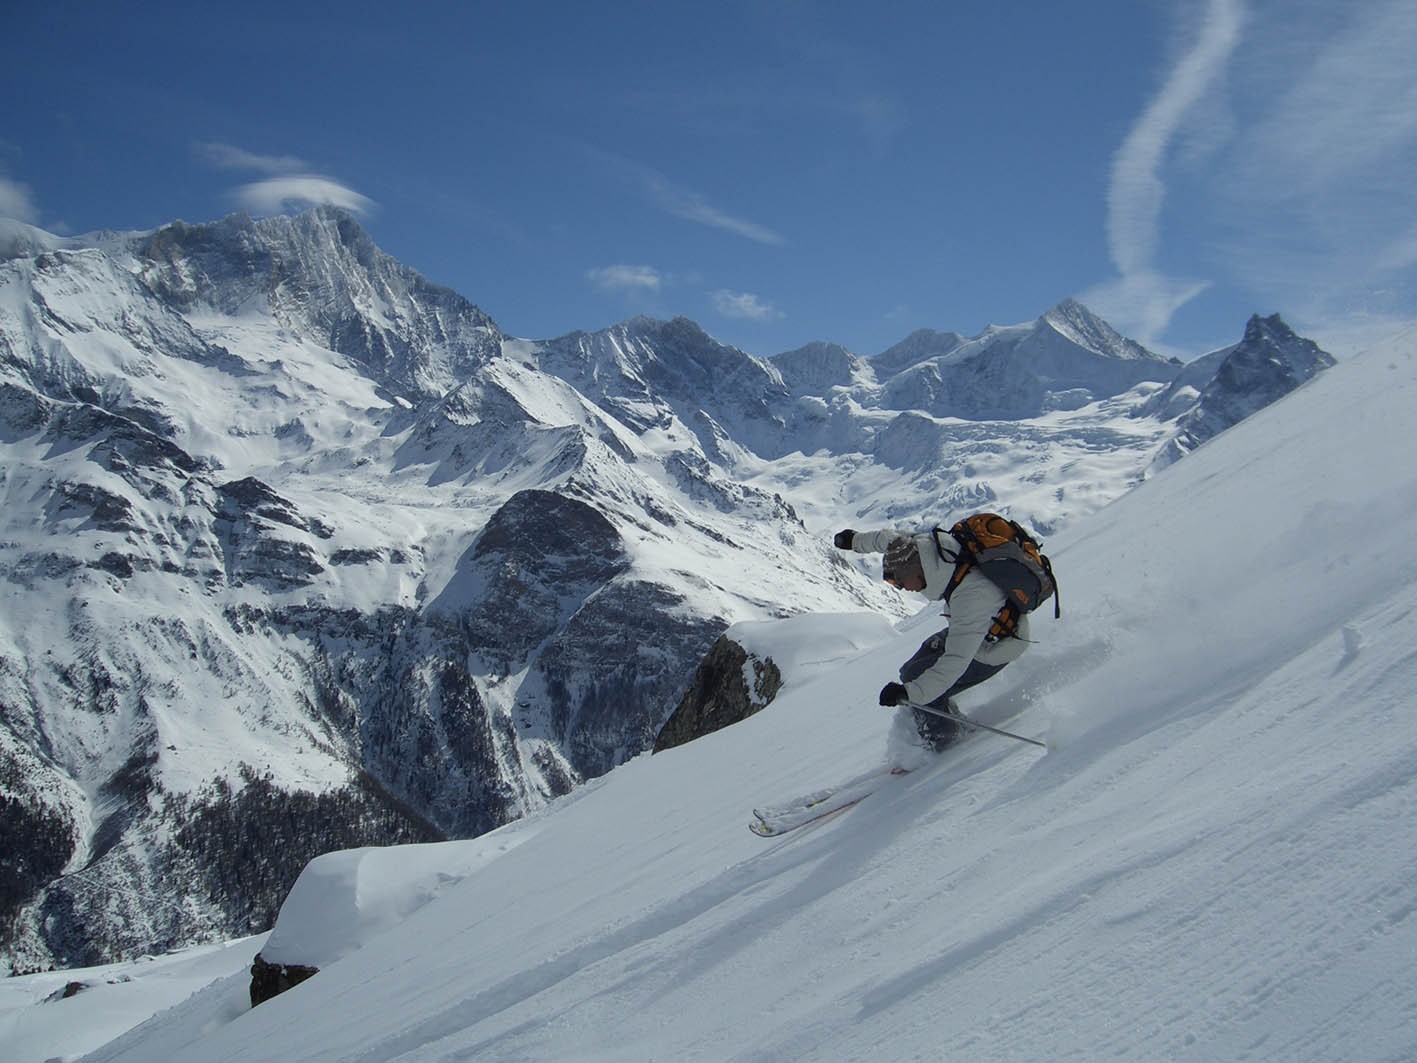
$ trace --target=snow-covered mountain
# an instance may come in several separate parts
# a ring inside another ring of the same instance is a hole
[[[1178,408],[1187,410],[1177,419],[1178,429],[1156,457],[1158,468],[1177,459],[1334,364],[1334,359],[1311,341],[1295,335],[1277,314],[1265,319],[1257,315],[1248,322],[1242,342],[1197,360],[1153,400],[1163,416]]]
[[[1030,325],[990,329],[968,342],[955,334],[915,334],[903,345],[882,354],[883,363],[895,368],[885,389],[884,402],[889,409],[921,409],[933,414],[979,420],[1014,420],[1037,416],[1051,409],[1080,407],[1096,400],[1117,395],[1142,382],[1172,379],[1180,368],[1180,363],[1164,360],[1122,336],[1076,301],[1067,300]]]
[[[1038,622],[1038,646],[963,701],[967,712],[1050,742],[1048,751],[980,733],[909,776],[888,779],[852,810],[774,842],[746,831],[749,810],[880,766],[890,717],[871,695],[939,618],[933,605],[897,623],[859,611],[735,625],[734,636],[780,665],[783,687],[766,711],[691,744],[634,760],[529,817],[472,841],[330,854],[307,868],[261,953],[322,968],[292,990],[251,1010],[245,966],[86,1058],[89,1062],[299,1060],[857,1060],[861,1059],[1387,1061],[1417,1054],[1416,918],[1417,788],[1417,567],[1407,543],[1417,515],[1417,466],[1406,436],[1417,387],[1417,331],[1339,366],[1058,535],[1049,545],[1068,592],[1063,620]],[[74,1032],[124,990],[81,972],[96,984],[71,999],[14,1007],[17,1044],[41,1051],[85,1048]],[[14,992],[58,993],[54,976],[32,976]],[[1364,520],[1363,556],[1344,548],[1355,513]]]
[[[296,216],[64,239],[11,223],[0,237],[0,522],[0,808],[7,845],[0,883],[8,955],[19,968],[96,962],[267,927],[296,872],[317,852],[354,845],[474,835],[519,818],[649,747],[706,651],[730,624],[830,610],[905,615],[902,598],[832,551],[826,532],[839,522],[939,521],[964,508],[999,507],[1050,535],[1129,490],[1183,430],[1211,380],[1166,393],[1184,367],[1152,356],[1070,301],[1030,323],[936,345],[919,336],[873,360],[824,344],[765,360],[717,343],[693,322],[641,320],[540,342],[505,336],[482,310],[381,253],[348,214],[322,208]],[[1290,385],[1323,367],[1313,358],[1289,372]]]

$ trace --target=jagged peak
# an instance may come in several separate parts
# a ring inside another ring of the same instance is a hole
[[[914,331],[901,341],[875,356],[873,363],[888,370],[902,369],[925,360],[949,354],[967,342],[963,336],[955,332],[942,332],[922,327]]]
[[[759,365],[762,372],[776,377],[776,372],[767,360],[757,358],[714,338],[692,319],[680,315],[667,320],[640,315],[591,332],[579,330],[539,344],[544,366],[572,366],[574,376],[594,371],[591,366],[613,362],[619,373],[644,385],[643,375],[649,365],[655,365],[674,374],[698,379],[715,366],[715,371]]]
[[[614,327],[629,333],[700,343],[726,349],[730,348],[710,335],[699,323],[683,315],[678,315],[666,320],[643,315],[638,315]]]
[[[823,341],[814,341],[796,349],[775,355],[767,360],[781,375],[786,386],[795,390],[821,391],[836,386],[849,386],[861,375],[871,376],[865,360],[842,345]]]
[[[1243,338],[1227,355],[1227,361],[1263,358],[1285,364],[1306,374],[1319,371],[1335,364],[1337,360],[1313,341],[1297,334],[1283,319],[1278,312],[1265,317],[1255,313],[1247,322]]]
[[[1251,316],[1246,325],[1242,343],[1252,343],[1270,341],[1285,344],[1302,340],[1286,322],[1277,311],[1266,317],[1256,313]]]
[[[327,205],[320,205],[293,215],[281,215],[257,219],[243,211],[229,214],[215,221],[192,224],[179,219],[139,236],[143,252],[172,245],[187,246],[245,240],[256,240],[265,245],[283,244],[288,245],[314,243],[327,246],[339,246],[353,250],[362,259],[378,258],[397,265],[396,261],[379,249],[372,238],[353,215],[344,209]],[[400,269],[412,271],[409,267],[399,265]]]
[[[771,356],[772,360],[800,358],[820,358],[824,357],[839,358],[853,358],[857,357],[854,353],[844,346],[830,341],[814,340],[807,343],[800,347]]]
[[[294,215],[255,219],[245,212],[235,212],[213,222],[193,224],[178,220],[145,234],[133,234],[137,255],[157,263],[178,256],[214,256],[214,260],[227,260],[234,269],[267,276],[271,262],[256,259],[278,259],[303,272],[328,272],[332,263],[343,262],[346,272],[362,271],[391,279],[398,288],[417,291],[469,310],[495,327],[482,311],[456,291],[428,280],[421,273],[384,252],[349,210],[324,204]]]
[[[1082,347],[1104,356],[1125,360],[1141,360],[1170,361],[1121,334],[1104,319],[1078,300],[1069,297],[1064,299],[1038,319],[1038,328],[1049,328]]]
[[[1050,310],[1048,314],[1085,318],[1100,322],[1104,321],[1101,317],[1080,301],[1072,297],[1065,297]]]

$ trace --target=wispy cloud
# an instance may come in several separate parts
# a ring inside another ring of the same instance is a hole
[[[719,314],[731,318],[758,321],[765,321],[781,318],[786,316],[755,294],[721,289],[711,294],[714,307]]]
[[[587,276],[597,288],[606,291],[621,291],[647,293],[657,293],[661,288],[665,280],[664,275],[654,267],[642,265],[614,265],[588,270]]]
[[[286,174],[306,172],[312,168],[299,157],[260,155],[235,146],[217,142],[199,142],[194,145],[194,152],[201,161],[218,168],[249,170],[274,174]]]
[[[748,220],[734,216],[709,203],[697,192],[675,184],[656,172],[645,170],[642,175],[644,185],[657,205],[669,214],[738,235],[767,245],[783,245],[786,241],[781,235],[769,228]]]
[[[221,142],[196,142],[193,153],[205,164],[221,169],[248,170],[271,175],[263,179],[240,186],[232,191],[236,201],[248,211],[259,214],[273,214],[314,205],[331,205],[359,214],[368,214],[375,206],[374,201],[354,190],[335,178],[311,172],[308,164],[298,157],[286,155],[264,155]]]
[[[289,209],[317,205],[331,205],[359,214],[367,214],[374,206],[373,201],[332,179],[320,175],[307,174],[270,178],[242,186],[235,190],[236,199],[247,209],[258,214],[273,214]]]
[[[779,246],[786,244],[785,238],[771,228],[728,212],[711,203],[699,192],[674,182],[657,170],[627,158],[596,148],[586,148],[588,154],[626,183],[644,193],[657,208],[673,216],[725,231],[763,244]]]
[[[1176,311],[1206,288],[1209,282],[1167,277],[1156,266],[1162,208],[1167,189],[1163,177],[1167,155],[1187,116],[1217,82],[1240,41],[1245,14],[1239,0],[1210,0],[1193,45],[1183,53],[1169,72],[1158,95],[1142,113],[1113,158],[1108,189],[1106,232],[1110,254],[1120,278],[1089,293],[1087,297],[1126,329],[1139,333],[1143,341],[1156,340]]]
[[[1343,5],[1264,0],[1210,0],[1186,48],[1114,157],[1108,194],[1107,243],[1120,276],[1082,296],[1125,330],[1153,346],[1178,310],[1207,287],[1208,281],[1174,276],[1162,264],[1182,253],[1201,261],[1218,286],[1251,300],[1258,311],[1280,310],[1305,332],[1350,352],[1417,315],[1417,108],[1417,7],[1408,0],[1371,0]],[[1176,185],[1175,216],[1185,224],[1162,225],[1169,184]]]
[[[1244,223],[1228,251],[1243,268],[1256,265],[1256,255],[1281,266],[1285,276],[1382,286],[1392,279],[1382,276],[1417,266],[1417,67],[1411,59],[1417,46],[1417,8],[1407,0],[1337,6],[1339,18],[1299,28],[1305,61],[1298,70],[1283,54],[1258,57],[1245,89],[1252,97],[1264,92],[1264,106],[1237,146],[1223,191],[1237,221]],[[1287,233],[1284,255],[1277,254],[1276,234]]]
[[[1107,236],[1112,259],[1123,276],[1151,269],[1158,238],[1158,228],[1165,188],[1161,173],[1165,156],[1187,113],[1203,96],[1223,70],[1240,39],[1242,14],[1238,0],[1211,0],[1197,43],[1172,69],[1160,92],[1136,122],[1113,159],[1108,197]]]
[[[37,224],[39,219],[39,211],[35,203],[32,191],[27,184],[13,180],[0,173],[0,216],[13,219],[30,224]]]

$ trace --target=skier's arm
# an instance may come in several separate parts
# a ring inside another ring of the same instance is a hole
[[[946,693],[963,674],[983,645],[993,618],[1004,602],[1002,593],[987,578],[971,573],[951,595],[949,627],[927,642],[901,669],[901,678],[910,700],[918,704],[928,704]],[[933,639],[940,639],[943,644],[932,647]]]
[[[856,531],[853,536],[851,546],[852,550],[859,553],[884,553],[889,545],[895,539],[910,536],[914,533],[887,528],[873,531]]]

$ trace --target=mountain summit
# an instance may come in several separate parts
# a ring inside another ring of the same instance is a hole
[[[134,242],[133,252],[141,279],[165,306],[188,314],[206,311],[235,316],[257,309],[294,332],[357,361],[373,381],[411,397],[437,397],[472,374],[500,349],[501,333],[487,315],[450,289],[438,287],[381,251],[348,212],[320,206],[295,217],[254,220],[239,214],[205,226],[174,223]]]
[[[1178,402],[1187,410],[1178,419],[1176,433],[1157,457],[1158,468],[1175,460],[1334,365],[1336,360],[1312,341],[1297,335],[1277,313],[1267,318],[1255,315],[1248,321],[1241,343],[1210,354],[1195,364],[1158,399],[1165,409]]]
[[[1076,408],[1126,391],[1144,382],[1170,382],[1181,368],[1180,363],[1163,358],[1119,334],[1079,302],[1067,299],[1029,325],[990,328],[968,341],[953,333],[915,333],[905,344],[886,351],[877,361],[884,372],[882,401],[889,409],[925,411],[935,416],[979,420],[1018,420],[1037,416],[1051,409]]]
[[[1079,347],[1101,355],[1123,361],[1157,362],[1163,360],[1139,344],[1119,334],[1104,320],[1078,301],[1068,298],[1038,319],[1037,327],[1048,327]],[[1166,359],[1165,364],[1172,366],[1178,363]]]

